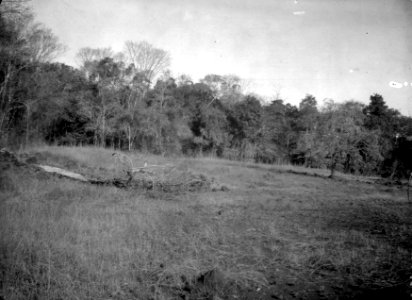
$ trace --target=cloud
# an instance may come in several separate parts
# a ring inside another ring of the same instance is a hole
[[[292,13],[297,16],[301,15],[305,15],[307,13],[304,11],[296,11]]]
[[[189,11],[186,10],[184,13],[183,18],[184,21],[189,21],[194,19],[193,13],[192,15]]]

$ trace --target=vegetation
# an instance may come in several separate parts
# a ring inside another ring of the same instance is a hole
[[[284,103],[281,99],[275,99],[269,103],[264,103],[259,96],[243,94],[242,89],[242,79],[233,75],[208,75],[196,83],[184,75],[174,79],[167,69],[171,59],[168,53],[145,42],[126,41],[123,53],[115,53],[109,48],[96,49],[88,48],[80,49],[77,56],[80,68],[76,69],[63,64],[49,62],[64,48],[50,30],[33,22],[33,18],[20,1],[7,1],[0,5],[0,58],[0,146],[26,146],[33,142],[45,142],[61,145],[91,145],[128,150],[136,150],[165,155],[212,155],[223,158],[269,163],[284,162],[318,168],[329,168],[332,176],[336,170],[354,174],[378,174],[395,178],[406,178],[412,169],[411,156],[406,154],[412,152],[412,118],[403,116],[398,111],[388,108],[382,96],[377,94],[372,95],[368,106],[354,100],[338,104],[328,99],[320,108],[315,97],[309,94],[301,101],[299,107]]]
[[[79,69],[52,61],[64,48],[50,30],[35,22],[24,1],[0,0],[0,147],[16,148],[21,162],[0,156],[0,299],[349,299],[382,298],[409,299],[412,239],[411,206],[407,201],[404,186],[376,185],[378,175],[402,181],[412,171],[412,119],[388,107],[380,94],[371,95],[368,106],[356,101],[337,103],[330,100],[319,106],[315,96],[307,95],[297,107],[278,99],[266,103],[257,95],[245,94],[242,89],[242,79],[234,75],[209,74],[195,83],[186,74],[175,78],[167,69],[171,58],[167,52],[143,41],[126,41],[123,53],[115,53],[109,48],[96,49],[84,48],[78,51]],[[160,172],[163,180],[146,184],[144,189],[88,184],[47,174],[28,165],[43,164],[62,168],[94,178],[119,176],[124,170],[112,153],[119,150],[127,151],[133,166],[173,164],[181,177]],[[193,178],[206,183],[206,188],[190,189],[187,183],[167,192],[155,191],[160,187],[177,185],[175,181],[191,182]]]
[[[181,168],[213,178],[229,187],[227,191],[170,194],[162,198],[147,192],[92,185],[45,175],[12,165],[7,168],[2,164],[0,191],[0,269],[0,295],[5,299],[268,299],[345,299],[386,298],[409,299],[409,277],[412,272],[410,261],[412,245],[411,205],[406,201],[405,189],[360,183],[350,180],[340,181],[319,177],[295,174],[287,171],[304,171],[303,168],[244,163],[211,158],[181,159],[171,161]],[[33,148],[20,154],[21,158],[64,168],[84,174],[115,173],[117,167],[111,151],[98,148],[41,147]],[[171,160],[160,156],[136,154],[130,156],[137,167],[145,161],[151,164],[165,164]]]

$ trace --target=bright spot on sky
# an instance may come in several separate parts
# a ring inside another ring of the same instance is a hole
[[[402,88],[403,86],[403,84],[398,82],[391,81],[389,84],[391,87],[396,88]]]
[[[303,15],[307,13],[304,11],[296,11],[292,13],[295,15]]]
[[[404,82],[404,86],[407,87],[408,86],[408,82]]]

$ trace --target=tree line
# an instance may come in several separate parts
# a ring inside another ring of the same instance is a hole
[[[27,145],[38,140],[60,145],[93,145],[133,151],[137,150],[166,155],[212,155],[223,158],[268,163],[291,163],[313,168],[329,168],[332,176],[335,170],[357,174],[378,174],[394,178],[406,176],[412,169],[412,118],[401,115],[398,111],[388,107],[380,94],[371,95],[368,106],[353,100],[342,103],[326,100],[321,106],[313,95],[307,95],[297,107],[277,98],[267,104],[258,95],[243,93],[243,80],[236,75],[221,75],[211,74],[196,82],[186,75],[173,77],[169,71],[170,57],[168,53],[146,42],[126,41],[123,52],[115,53],[109,48],[84,48],[79,50],[76,59],[81,67],[75,68],[51,61],[65,48],[47,27],[35,22],[31,14],[20,1],[5,1],[0,6],[0,146],[12,146]]]

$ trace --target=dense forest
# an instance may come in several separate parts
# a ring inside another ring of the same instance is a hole
[[[33,16],[21,1],[4,1],[0,6],[0,147],[17,147],[26,146],[34,142],[43,142],[60,145],[92,145],[132,151],[136,150],[165,155],[211,155],[224,158],[269,163],[291,163],[313,168],[330,168],[332,176],[335,170],[364,175],[376,174],[393,178],[404,178],[412,169],[412,119],[387,106],[382,95],[372,94],[367,105],[353,100],[342,103],[326,100],[320,104],[314,96],[308,94],[297,107],[276,98],[266,103],[259,95],[243,93],[243,80],[235,75],[219,75],[211,74],[196,82],[184,75],[173,77],[168,69],[171,58],[167,52],[145,42],[126,41],[123,53],[115,53],[109,48],[96,49],[84,48],[79,50],[76,58],[80,67],[76,68],[52,61],[66,48],[47,27],[35,22]]]

